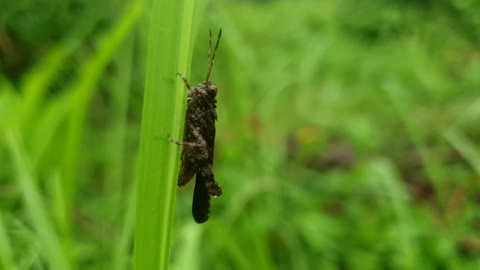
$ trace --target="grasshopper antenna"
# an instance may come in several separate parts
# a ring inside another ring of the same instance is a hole
[[[212,44],[211,46],[212,40],[212,31],[210,28],[209,35],[210,33],[209,38],[209,46],[208,51],[207,66],[207,73],[209,69],[210,71],[210,60],[211,48]]]
[[[216,54],[221,36],[222,32],[222,29],[220,29],[219,32],[216,44],[211,60],[210,59],[211,44],[212,38],[212,33],[210,29],[210,38],[208,56],[208,70],[206,78],[206,81],[209,81],[210,76]]]

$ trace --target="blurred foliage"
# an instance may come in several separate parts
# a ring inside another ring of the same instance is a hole
[[[191,187],[179,190],[176,209],[172,269],[478,269],[480,265],[480,239],[477,234],[480,224],[480,127],[480,75],[480,2],[471,0],[415,1],[411,0],[329,1],[301,0],[221,1],[211,0],[201,18],[194,52],[191,85],[201,82],[205,75],[208,29],[223,28],[224,33],[212,76],[219,88],[215,176],[224,189],[223,197],[212,199],[211,221],[203,225],[194,225],[190,215]],[[115,250],[121,238],[132,238],[128,225],[133,219],[130,195],[135,172],[134,164],[138,149],[144,78],[148,7],[133,30],[125,26],[118,37],[119,46],[104,45],[129,18],[134,1],[52,1],[2,0],[0,15],[0,264],[6,269],[50,269],[45,244],[25,196],[25,180],[31,181],[41,201],[38,211],[45,210],[47,221],[42,232],[53,233],[73,269],[128,269],[129,262],[118,263],[114,254],[132,254],[131,250]],[[71,178],[70,190],[63,190],[64,177]]]

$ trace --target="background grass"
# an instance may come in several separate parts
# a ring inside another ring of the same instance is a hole
[[[432,1],[300,1],[161,1],[149,2],[112,0],[101,1],[45,2],[40,10],[37,1],[6,1],[0,11],[0,264],[3,269],[133,269],[134,224],[136,241],[135,265],[159,269],[169,263],[171,269],[478,269],[480,265],[479,211],[480,147],[480,102],[479,5],[472,1],[454,0]],[[203,81],[205,75],[209,28],[215,33],[220,27],[224,30],[211,80],[219,87],[215,174],[225,193],[212,201],[211,220],[198,226],[191,217],[192,184],[177,191],[174,185],[179,148],[161,139],[168,133],[180,139],[186,92],[174,72],[184,72],[193,86]],[[175,10],[160,18],[153,4]],[[139,239],[152,243],[139,248]],[[141,261],[142,256],[159,261]],[[142,159],[148,151],[148,164]]]

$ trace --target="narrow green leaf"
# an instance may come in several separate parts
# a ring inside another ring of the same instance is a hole
[[[168,133],[174,138],[181,138],[181,128],[184,121],[186,92],[182,82],[176,76],[177,71],[185,74],[190,65],[192,46],[192,31],[195,8],[195,0],[183,1],[154,1],[151,16],[146,81],[139,162],[139,174],[137,186],[137,219],[135,239],[135,269],[169,269],[170,244],[174,206],[176,193],[176,181],[178,173],[179,157],[180,148],[167,140]]]
[[[5,225],[4,219],[2,213],[0,213],[0,264],[3,268],[2,269],[16,270],[18,269],[14,263],[13,254],[11,243]]]
[[[22,141],[18,133],[14,129],[9,129],[6,134],[7,144],[14,163],[17,174],[17,179],[19,188],[23,193],[23,199],[27,210],[40,239],[43,250],[45,252],[50,269],[61,269],[67,270],[72,269],[67,256],[63,247],[55,232],[51,223],[48,219],[47,210],[44,208],[40,193],[35,185],[36,181],[23,146]]]

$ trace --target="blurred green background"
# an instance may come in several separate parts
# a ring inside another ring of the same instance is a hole
[[[480,269],[480,17],[480,1],[468,0],[371,0],[367,1],[261,0],[212,0],[201,10],[192,63],[191,85],[199,84],[205,76],[209,29],[224,29],[211,80],[219,86],[215,173],[225,195],[212,199],[211,219],[203,225],[196,225],[191,217],[192,184],[177,191],[171,259],[173,269]],[[132,269],[134,210],[134,183],[141,125],[150,7],[133,0],[75,1],[0,0],[0,269],[65,269],[73,261],[73,269]]]

